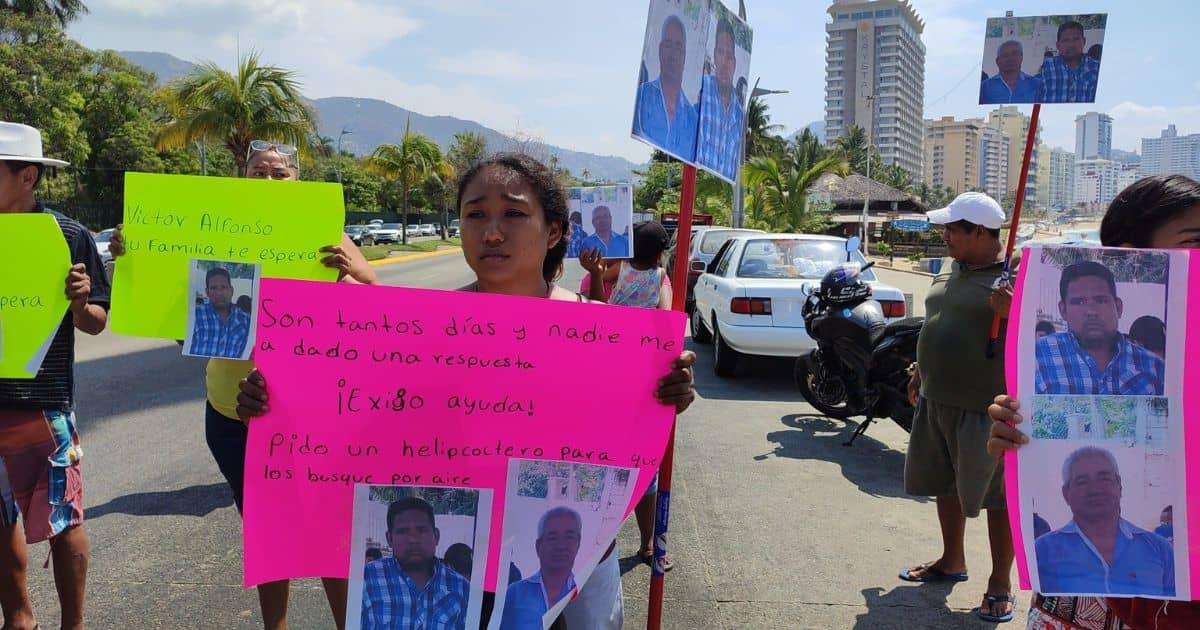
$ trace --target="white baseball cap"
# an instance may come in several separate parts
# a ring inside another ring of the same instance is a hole
[[[965,221],[991,229],[1000,229],[1006,218],[1005,213],[999,204],[989,196],[983,193],[975,192],[967,192],[959,195],[945,208],[927,212],[927,218],[930,223],[942,225],[959,221]]]
[[[13,161],[39,163],[50,166],[69,166],[67,162],[61,160],[44,157],[42,153],[42,140],[40,132],[34,128],[23,124],[0,121],[0,161]]]

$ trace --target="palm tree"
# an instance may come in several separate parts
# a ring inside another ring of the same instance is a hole
[[[857,125],[851,125],[846,134],[836,138],[833,143],[834,150],[847,162],[853,172],[860,173],[866,172],[869,149],[869,142],[865,130]],[[870,165],[875,167],[875,162]]]
[[[201,66],[195,71],[164,88],[163,96],[172,119],[160,129],[157,139],[158,149],[163,151],[182,148],[202,139],[223,143],[236,162],[239,176],[245,175],[251,140],[259,139],[293,144],[307,155],[309,139],[316,135],[315,114],[300,94],[300,86],[293,72],[260,63],[258,54],[252,52],[242,58],[235,76],[210,62]]]
[[[0,0],[0,10],[5,10],[31,17],[41,14],[52,15],[59,24],[64,28],[78,17],[89,12],[87,7],[82,0]]]
[[[421,190],[427,201],[433,206],[435,203],[440,214],[440,223],[442,230],[440,235],[444,240],[447,236],[446,227],[448,223],[449,209],[452,194],[454,190],[453,184],[457,176],[457,172],[451,160],[446,156],[442,156],[429,174],[421,184]]]
[[[910,173],[898,165],[893,164],[882,168],[879,175],[875,179],[880,182],[895,189],[905,193],[911,193],[913,189],[913,181]]]
[[[750,159],[744,167],[744,177],[749,188],[757,191],[758,198],[752,205],[759,204],[773,225],[788,231],[811,232],[820,231],[825,225],[825,219],[819,214],[809,210],[807,197],[808,191],[818,178],[827,173],[843,175],[850,173],[848,167],[840,156],[831,155],[814,162],[793,161],[794,154],[790,154],[782,162],[772,157],[755,157]]]
[[[746,113],[746,127],[745,150],[747,158],[771,155],[782,142],[777,133],[783,129],[782,125],[774,124],[770,122],[769,106],[759,97],[753,97],[749,101]]]
[[[407,244],[407,225],[409,206],[409,195],[413,188],[434,172],[442,158],[439,146],[427,137],[410,129],[410,123],[406,122],[406,128],[399,144],[384,144],[377,147],[367,160],[366,165],[368,172],[396,182],[400,190],[402,202],[402,242]]]

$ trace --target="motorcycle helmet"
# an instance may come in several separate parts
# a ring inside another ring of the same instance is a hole
[[[870,296],[872,290],[861,278],[861,268],[858,264],[850,263],[844,263],[828,271],[821,280],[820,291],[823,298],[830,305],[839,305],[858,301]]]

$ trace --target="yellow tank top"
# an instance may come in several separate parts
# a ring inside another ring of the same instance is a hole
[[[207,399],[214,409],[231,420],[238,421],[236,409],[240,380],[246,377],[254,368],[254,363],[249,360],[241,360],[219,359],[209,359],[206,369],[206,377]]]

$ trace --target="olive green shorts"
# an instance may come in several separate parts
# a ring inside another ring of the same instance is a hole
[[[957,496],[967,517],[977,517],[982,509],[1003,510],[1007,509],[1004,492],[1002,464],[988,455],[986,447],[992,423],[987,414],[929,401],[922,397],[918,401],[908,448],[904,472],[905,490],[910,495],[941,497]]]

